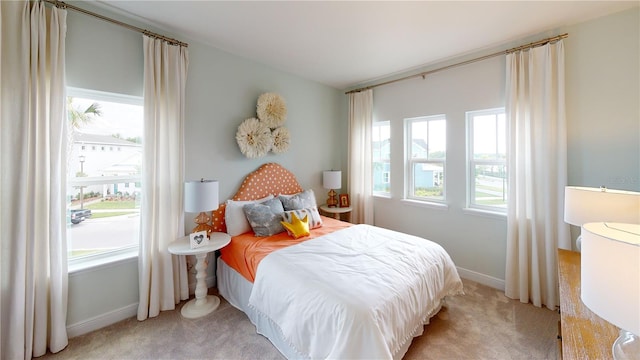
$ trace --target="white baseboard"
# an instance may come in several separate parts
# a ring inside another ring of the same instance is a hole
[[[69,338],[76,337],[107,326],[111,325],[115,323],[137,315],[138,307],[138,302],[119,309],[91,318],[67,326],[67,334]],[[216,276],[210,276],[206,278],[207,285],[209,288],[216,285]],[[189,286],[190,294],[194,295],[196,283],[191,283]]]
[[[67,334],[70,339],[113,324],[131,317],[136,316],[138,308],[138,302],[125,307],[91,318],[67,326]]]
[[[457,270],[461,278],[473,281],[490,287],[499,290],[504,291],[505,287],[505,281],[501,279],[493,277],[480,273],[463,268],[457,267]]]

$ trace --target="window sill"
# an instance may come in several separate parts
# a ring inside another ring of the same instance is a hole
[[[407,199],[402,199],[401,202],[409,205],[418,207],[429,208],[439,210],[448,210],[449,206],[449,205],[445,203],[441,203],[429,202],[415,200]]]
[[[390,194],[374,193],[373,196],[374,198],[381,199],[391,199],[391,195]]]
[[[105,267],[117,265],[121,263],[137,259],[138,255],[138,247],[137,247],[110,253],[93,256],[89,256],[82,258],[73,259],[69,260],[68,273],[71,274],[86,272]]]
[[[508,214],[501,212],[487,210],[483,210],[474,208],[468,208],[468,207],[462,209],[464,214],[465,213],[471,215],[491,218],[495,219],[499,219],[506,220]]]

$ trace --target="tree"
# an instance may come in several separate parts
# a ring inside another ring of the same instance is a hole
[[[73,106],[73,97],[67,97],[67,102],[68,118],[71,126],[73,130],[80,129],[81,126],[89,123],[97,117],[101,116],[102,112],[100,108],[100,104],[95,102],[90,105],[86,109],[82,110]]]
[[[67,167],[69,167],[74,141],[76,131],[80,129],[84,125],[88,124],[102,115],[102,111],[100,109],[100,104],[95,102],[83,110],[74,106],[73,101],[73,97],[67,97],[67,112],[69,124],[69,130],[67,134]],[[86,174],[82,173],[85,177]]]

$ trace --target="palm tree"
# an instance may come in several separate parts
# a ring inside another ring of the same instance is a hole
[[[67,108],[69,125],[67,136],[67,166],[69,170],[74,141],[76,133],[82,126],[90,123],[98,117],[102,116],[102,112],[100,108],[100,104],[95,102],[83,110],[73,105],[73,97],[67,97]]]
[[[95,102],[82,111],[80,109],[73,106],[73,97],[67,97],[68,118],[73,131],[74,130],[80,129],[81,126],[89,123],[95,119],[95,117],[98,117],[102,115],[100,108],[100,104]]]

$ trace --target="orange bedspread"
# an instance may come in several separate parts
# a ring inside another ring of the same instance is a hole
[[[232,237],[230,244],[221,249],[221,257],[224,262],[238,272],[253,284],[255,277],[258,265],[262,259],[273,251],[293,245],[348,227],[353,224],[322,216],[323,223],[322,227],[310,230],[310,236],[294,239],[288,235],[286,231],[269,237],[256,237],[253,232],[249,232],[236,236]]]

